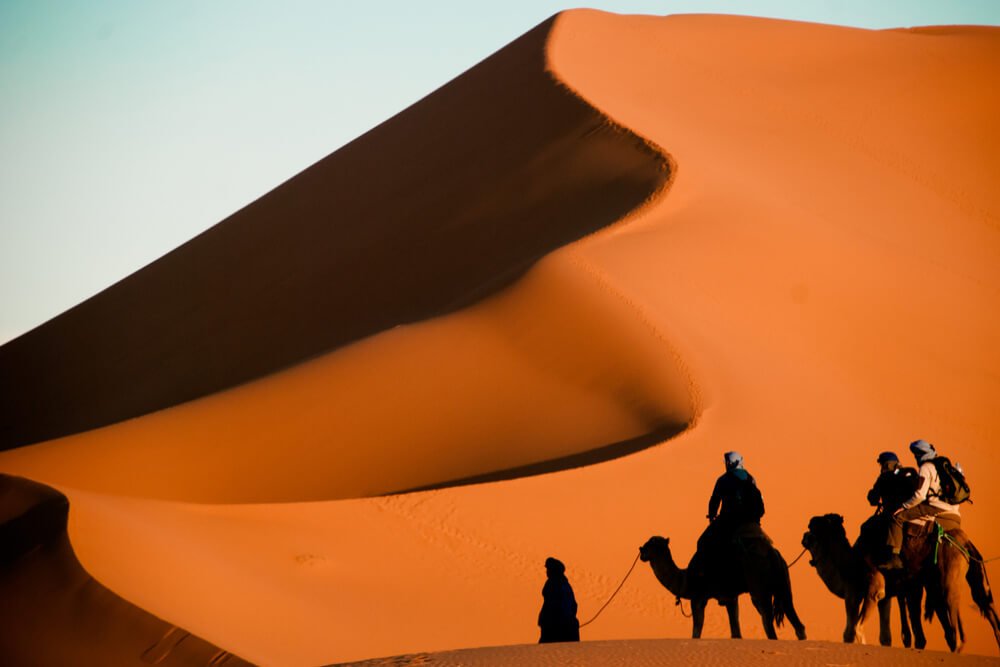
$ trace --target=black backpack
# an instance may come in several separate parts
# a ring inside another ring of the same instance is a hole
[[[943,501],[953,505],[957,505],[966,501],[971,502],[970,495],[970,488],[962,472],[955,467],[947,457],[937,456],[931,460],[938,474],[941,488],[938,497]]]
[[[755,521],[759,521],[765,513],[764,505],[761,492],[753,481],[748,480],[743,483],[743,487],[740,494],[741,498],[741,509],[746,518]]]

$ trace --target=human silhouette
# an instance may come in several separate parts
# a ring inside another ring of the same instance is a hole
[[[565,574],[565,565],[556,558],[550,557],[545,560],[547,579],[542,590],[543,604],[539,613],[538,622],[541,632],[539,643],[580,641],[578,620],[576,616],[577,606],[572,588]]]
[[[763,499],[754,478],[744,467],[742,455],[734,451],[724,453],[725,473],[716,480],[709,502],[707,519],[709,524],[698,540],[696,553],[688,565],[689,576],[700,578],[713,571],[716,576],[733,575],[734,557],[738,554],[736,539],[738,533],[744,533],[747,537],[760,535],[760,521],[764,511]]]

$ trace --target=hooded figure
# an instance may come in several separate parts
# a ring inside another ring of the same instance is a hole
[[[557,559],[550,557],[545,560],[547,580],[542,589],[543,603],[538,619],[538,624],[541,630],[540,643],[580,641],[579,623],[576,617],[577,607],[573,590],[565,574],[565,565]]]
[[[734,451],[724,453],[726,472],[717,479],[708,506],[709,525],[698,539],[696,552],[688,567],[689,576],[700,577],[713,573],[715,579],[731,569],[732,547],[738,531],[753,526],[758,532],[760,520],[764,513],[764,506],[761,494],[752,475],[744,468],[742,455]]]
[[[891,553],[889,560],[882,565],[882,569],[898,569],[904,567],[900,558],[903,542],[903,523],[910,521],[927,521],[940,514],[947,513],[951,515],[953,520],[960,521],[959,507],[946,502],[939,497],[941,490],[940,476],[933,461],[938,455],[934,446],[925,440],[921,439],[912,442],[909,447],[919,465],[918,476],[918,485],[910,497],[905,500],[893,514],[889,534],[888,543]]]
[[[867,498],[869,504],[880,508],[878,513],[886,513],[891,516],[906,501],[911,498],[920,483],[916,469],[908,467],[901,467],[898,456],[893,452],[888,451],[880,453],[876,462],[880,465],[880,474],[872,488],[868,491]]]
[[[878,563],[891,559],[891,552],[887,545],[892,523],[892,516],[913,494],[920,482],[916,468],[902,467],[898,457],[894,452],[885,451],[880,453],[876,460],[880,468],[880,473],[873,486],[867,493],[868,503],[877,508],[875,513],[861,525],[859,544],[864,552],[870,554]]]
[[[726,523],[738,524],[750,521],[759,523],[764,513],[763,501],[754,479],[744,467],[742,455],[734,451],[724,453],[726,472],[717,479],[708,505],[708,519],[713,522],[718,519]]]

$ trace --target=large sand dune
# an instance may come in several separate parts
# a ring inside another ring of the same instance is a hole
[[[137,606],[254,662],[300,665],[533,640],[546,555],[564,559],[585,619],[597,610],[650,534],[668,535],[680,561],[692,553],[724,450],[741,450],[765,494],[765,528],[790,562],[811,515],[840,511],[853,533],[869,511],[863,496],[876,476],[875,454],[923,436],[964,465],[974,489],[962,523],[986,556],[1000,555],[1000,476],[992,466],[1000,421],[1000,188],[1000,94],[991,83],[1000,66],[1000,30],[956,27],[879,32],[729,16],[628,17],[574,10],[547,22],[450,84],[148,268],[0,351],[4,392],[24,381],[28,388],[5,408],[0,469],[53,485],[69,497],[72,547],[89,574]],[[690,624],[644,566],[584,638],[686,637]],[[812,639],[837,640],[842,630],[842,607],[803,559],[790,571],[797,607]],[[994,639],[966,596],[967,652],[997,655]],[[710,607],[706,636],[727,637],[725,613]],[[764,636],[748,603],[742,612],[745,636]],[[939,625],[927,628],[931,648],[945,648]],[[95,343],[108,330],[121,337],[105,349]]]

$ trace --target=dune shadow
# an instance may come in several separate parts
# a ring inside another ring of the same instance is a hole
[[[506,481],[523,477],[534,476],[598,464],[633,454],[671,439],[685,431],[690,424],[668,424],[642,435],[596,448],[562,457],[443,482],[411,488],[384,495],[392,495],[457,487],[490,482]]]

